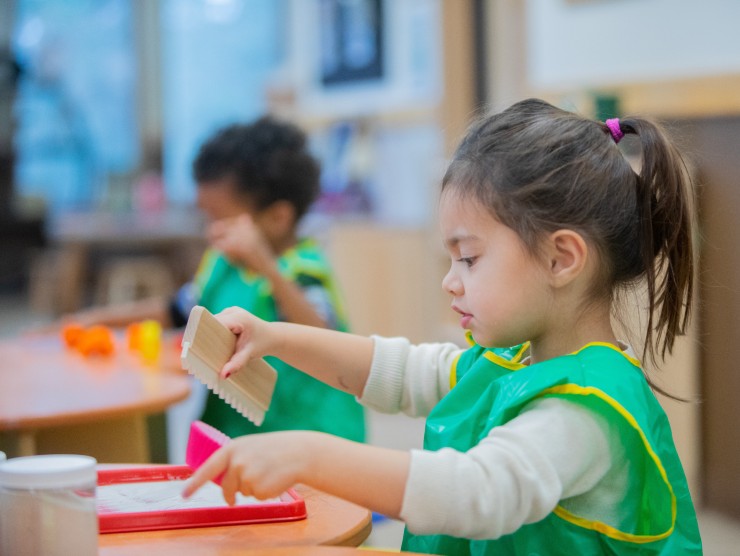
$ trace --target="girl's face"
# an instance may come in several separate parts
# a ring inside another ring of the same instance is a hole
[[[440,223],[443,240],[451,259],[451,266],[442,283],[443,288],[452,295],[452,309],[460,314],[460,323],[463,328],[469,330],[478,344],[487,347],[507,347],[536,339],[545,333],[546,309],[551,301],[546,275],[542,266],[527,250],[517,234],[494,218],[488,210],[475,200],[461,199],[453,187],[443,193],[440,203]]]

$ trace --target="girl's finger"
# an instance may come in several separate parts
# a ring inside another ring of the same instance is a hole
[[[233,323],[229,322],[224,322],[225,326],[227,326],[232,333],[238,336],[239,335],[244,331],[244,327],[242,323],[236,322]]]
[[[251,493],[256,499],[265,500],[273,497],[277,497],[292,485],[288,484],[286,485],[284,480],[275,473],[271,476],[265,478],[259,482],[259,486],[258,493],[255,493],[255,489],[252,489]]]
[[[207,482],[215,478],[225,471],[227,467],[229,459],[227,448],[221,448],[214,453],[203,465],[196,470],[186,484],[182,494],[183,498],[188,498]]]
[[[215,317],[234,334],[238,335],[242,333],[244,329],[244,325],[240,322],[239,317],[242,311],[238,311],[236,307],[230,307],[216,314]]]
[[[246,349],[235,353],[222,369],[220,374],[222,378],[226,379],[234,373],[243,368],[250,358],[250,354]]]
[[[238,492],[245,496],[252,496],[253,492],[251,484],[245,481],[240,481],[239,486]]]
[[[233,506],[236,502],[236,494],[240,489],[239,473],[232,467],[226,473],[223,477],[221,483],[224,499],[229,506]]]

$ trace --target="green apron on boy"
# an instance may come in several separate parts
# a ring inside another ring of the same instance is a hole
[[[353,396],[335,389],[272,357],[264,358],[278,371],[278,377],[271,405],[261,426],[257,427],[216,395],[209,391],[202,420],[232,437],[255,433],[285,430],[317,430],[361,442],[365,440],[364,412]],[[240,306],[266,321],[276,321],[279,317],[269,282],[261,276],[233,265],[219,252],[207,250],[195,278],[195,283],[200,292],[199,303],[214,314],[232,306]],[[281,274],[302,287],[314,285],[322,287],[330,295],[339,330],[346,330],[346,323],[337,290],[327,263],[315,241],[305,239],[281,255],[277,262]]]
[[[701,542],[696,518],[684,473],[675,449],[667,417],[650,390],[637,361],[610,344],[593,343],[572,354],[529,366],[520,362],[527,345],[506,349],[488,349],[475,345],[461,355],[452,374],[454,386],[428,416],[423,448],[433,451],[448,447],[464,452],[478,444],[493,427],[502,425],[516,417],[528,403],[543,397],[557,397],[581,404],[599,413],[618,427],[630,463],[629,480],[623,503],[616,509],[620,522],[607,524],[570,512],[566,498],[544,519],[495,540],[470,540],[441,535],[417,536],[405,531],[402,549],[413,552],[458,555],[652,554],[701,554]]]

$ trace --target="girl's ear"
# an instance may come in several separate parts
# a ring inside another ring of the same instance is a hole
[[[561,229],[549,235],[548,252],[549,273],[553,287],[560,287],[569,284],[581,274],[586,265],[588,258],[588,247],[582,236],[573,230]]]

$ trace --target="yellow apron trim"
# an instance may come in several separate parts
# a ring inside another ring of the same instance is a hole
[[[250,269],[242,267],[237,267],[238,274],[243,281],[248,284],[252,284],[260,280],[268,280],[264,276]]]
[[[663,539],[672,534],[675,526],[677,511],[677,505],[676,498],[663,466],[636,420],[622,405],[602,391],[593,387],[583,387],[573,383],[549,388],[543,391],[540,396],[549,394],[594,395],[604,401],[615,410],[638,432],[649,455],[658,470],[670,493],[671,499],[671,526],[666,532],[655,535],[637,535],[623,532],[602,522],[589,520],[574,515],[561,506],[555,508],[554,513],[560,517],[580,527],[597,531],[617,540],[639,543],[647,543]],[[602,344],[617,349],[617,347],[610,344]]]
[[[214,263],[218,256],[218,252],[217,252],[211,248],[206,250],[204,254],[200,260],[195,274],[196,276],[205,272],[206,267],[213,267]]]
[[[527,367],[521,363],[520,363],[515,360],[508,360],[490,351],[484,352],[484,357],[496,364],[501,366],[510,370],[517,370]],[[521,356],[523,352],[521,349],[515,358],[515,359]]]
[[[520,349],[515,355],[512,359],[512,362],[520,362],[522,357],[526,353],[530,346],[530,342],[527,341],[521,345]]]
[[[293,278],[301,274],[314,278],[323,284],[325,284],[327,280],[326,268],[317,262],[303,260],[301,261],[291,261],[288,262],[281,261],[283,265],[279,264],[280,269],[283,275]]]
[[[193,279],[193,283],[195,283],[201,295],[206,282],[212,273],[220,254],[221,253],[210,247],[205,249],[204,253],[200,260]]]
[[[673,533],[674,525],[666,532],[659,535],[645,535],[643,536],[631,534],[620,531],[602,522],[589,520],[576,516],[561,506],[557,506],[553,511],[560,518],[572,523],[577,526],[587,529],[596,531],[616,540],[638,544],[643,544],[664,539]]]
[[[530,346],[530,342],[525,342],[516,353],[510,361],[490,351],[485,351],[484,356],[491,361],[510,370],[518,370],[526,366],[519,362]],[[457,365],[462,352],[454,360],[450,376],[450,390],[457,384]],[[477,345],[472,336],[472,334],[469,330],[465,330],[465,337],[468,343],[472,346]]]
[[[457,383],[457,367],[458,363],[463,351],[461,351],[455,358],[452,364],[451,369],[449,381],[450,383],[450,391]]]
[[[608,348],[614,350],[625,358],[631,363],[635,366],[641,368],[641,362],[637,359],[633,357],[628,354],[623,350],[617,346],[611,343],[605,342],[592,342],[585,345],[581,348],[574,352],[573,351],[573,355],[579,353],[589,347],[598,346]]]

